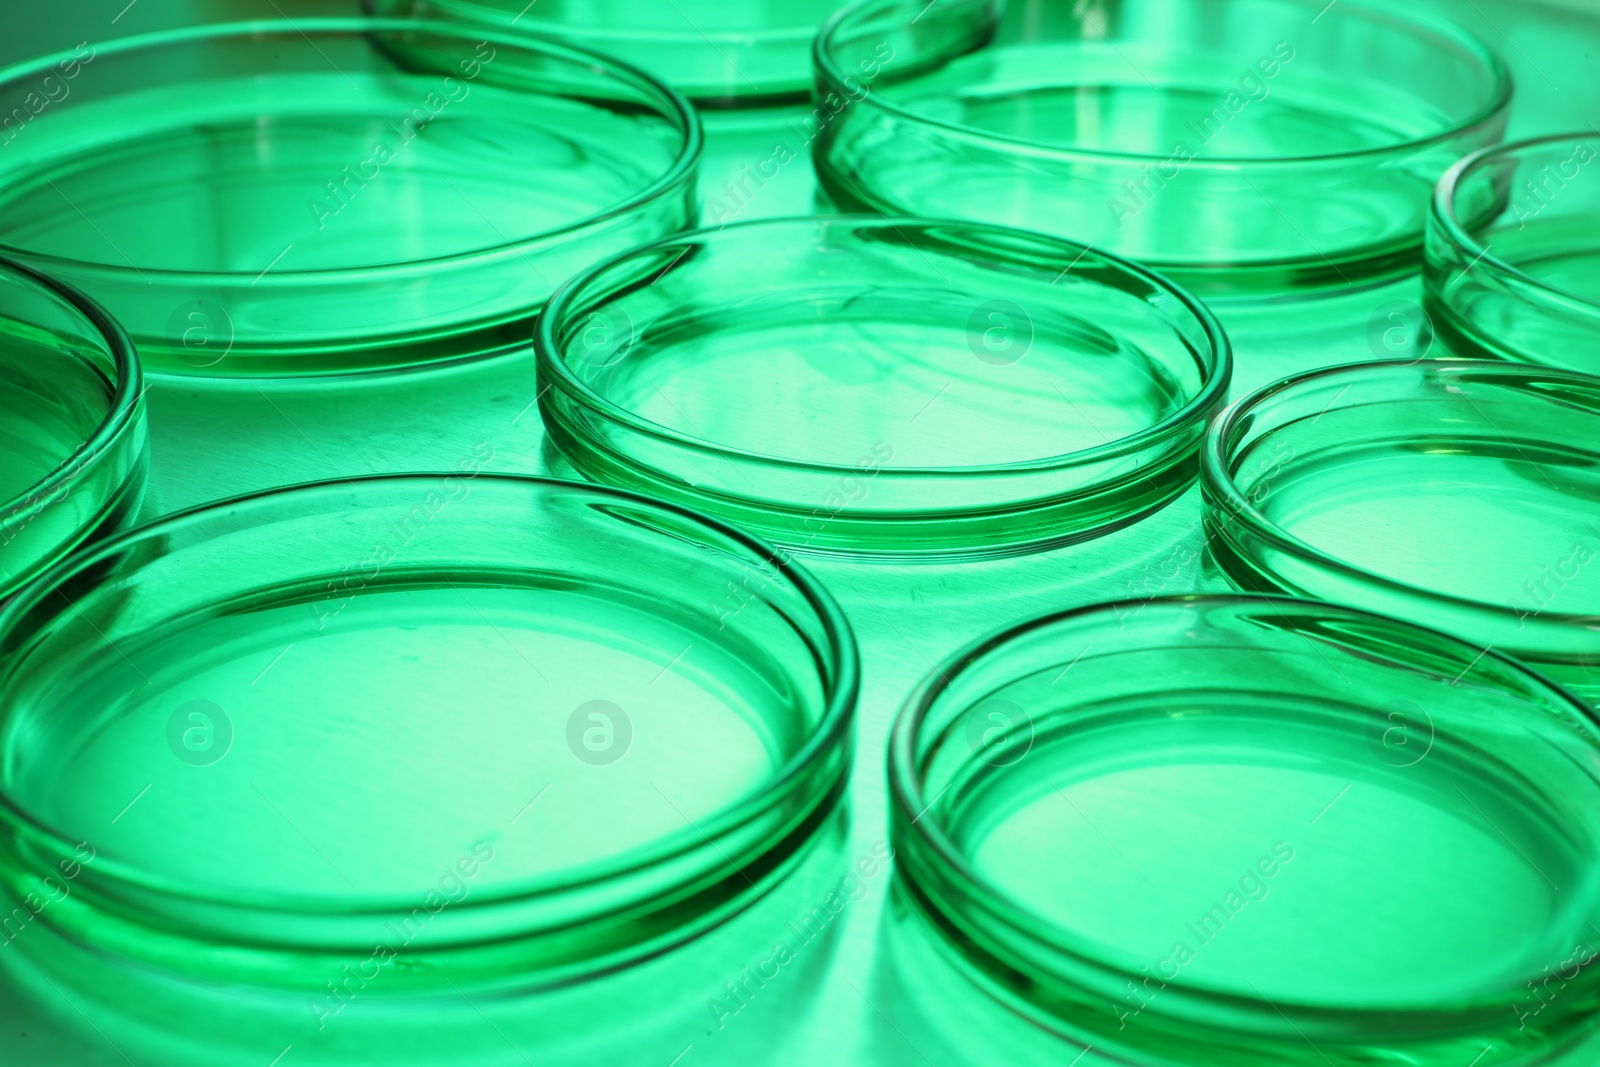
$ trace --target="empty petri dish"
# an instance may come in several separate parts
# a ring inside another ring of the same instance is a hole
[[[1079,540],[1131,523],[1170,501],[1192,483],[1198,439],[1226,392],[1231,360],[1227,339],[1209,310],[1155,274],[1102,252],[1040,234],[956,221],[833,217],[758,221],[674,237],[603,261],[562,287],[540,320],[536,342],[545,425],[553,443],[583,475],[700,507],[798,550],[847,555],[998,556]]]
[[[1472,360],[1427,360],[1330,367],[1278,381],[1238,401],[1215,424],[1205,447],[1202,480],[1211,553],[1230,581],[1243,588],[1294,593],[1363,607],[1415,621],[1518,656],[1600,703],[1600,431],[1600,379],[1574,372]]]
[[[1424,287],[1426,307],[1442,339],[1458,353],[1600,373],[1600,164],[1600,136],[1586,132],[1545,137],[1482,150],[1456,164],[1439,182],[1429,220]]]
[[[650,71],[700,104],[712,106],[753,106],[804,96],[812,87],[810,47],[820,25],[838,6],[836,0],[755,0],[733,5],[705,0],[544,0],[532,5],[522,0],[365,0],[368,10],[379,14],[453,18],[546,33],[600,51]]]
[[[135,352],[124,331],[99,306],[78,292],[18,264],[0,261],[0,600],[87,539],[113,531],[131,520],[143,500],[147,449],[141,373]]]
[[[1117,1063],[1269,1065],[1540,1063],[1585,1031],[1600,987],[1596,847],[1600,845],[1600,724],[1583,704],[1514,661],[1452,637],[1365,612],[1292,598],[1221,595],[1115,602],[1033,620],[966,649],[922,682],[897,719],[891,749],[892,825],[902,884],[968,978],[1038,1022]]]
[[[537,308],[560,281],[594,258],[685,227],[695,218],[693,183],[701,143],[698,123],[683,97],[630,67],[563,43],[496,29],[438,22],[344,19],[200,26],[89,46],[0,71],[0,113],[28,117],[0,131],[0,248],[82,288],[124,322],[150,371],[205,376],[323,374],[404,366],[499,352],[526,343]]]
[[[864,0],[831,18],[815,49],[821,99],[830,114],[813,147],[819,178],[828,195],[845,210],[978,219],[1061,234],[1144,261],[1205,296],[1252,296],[1343,287],[1415,271],[1420,262],[1429,190],[1451,163],[1503,134],[1512,88],[1507,67],[1491,49],[1450,25],[1414,10],[1312,0],[1128,0],[1089,4],[1001,3],[995,0]]]
[[[185,978],[318,992],[340,987],[357,968],[378,996],[553,985],[656,955],[730,918],[773,887],[840,801],[858,674],[854,640],[834,601],[809,577],[745,535],[675,508],[600,487],[480,474],[470,462],[451,472],[309,485],[208,506],[148,525],[62,563],[18,594],[0,615],[1,873],[17,900],[63,864],[78,864],[73,890],[38,918],[78,943]]]

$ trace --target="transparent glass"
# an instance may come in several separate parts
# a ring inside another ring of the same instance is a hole
[[[1600,164],[1600,137],[1588,131],[1540,138],[1481,151],[1455,165],[1440,181],[1430,215],[1424,287],[1427,308],[1444,342],[1459,355],[1491,357],[1600,373]]]
[[[484,475],[469,464],[453,472],[312,485],[218,504],[148,525],[57,565],[0,611],[0,880],[17,900],[73,866],[71,890],[37,913],[38,922],[107,956],[192,981],[291,992],[309,1000],[314,1023],[341,1012],[337,990],[359,969],[370,997],[506,995],[568,984],[653,958],[732,919],[800,864],[839,803],[849,768],[858,668],[853,636],[835,603],[813,579],[746,535],[670,506],[595,486]]]
[[[865,0],[831,18],[817,40],[816,58],[825,125],[814,145],[819,182],[840,208],[903,215],[968,218],[1055,232],[1144,262],[1209,298],[1342,288],[1414,271],[1420,263],[1428,196],[1439,175],[1461,155],[1501,139],[1511,96],[1510,73],[1492,49],[1448,24],[1404,6],[1309,0],[1199,0],[1176,7],[1164,0],[1116,0],[1078,4],[971,0]]]
[[[1240,400],[1217,420],[1207,440],[1202,465],[1211,555],[1230,581],[1241,588],[1292,593],[1363,607],[1420,623],[1520,658],[1600,704],[1600,428],[1600,378],[1565,371],[1472,360],[1427,360],[1329,367],[1276,382]]]
[[[1047,1029],[1117,1063],[1345,1067],[1383,1062],[1435,1067],[1542,1063],[1592,1029],[1600,998],[1599,889],[1592,859],[1600,842],[1600,724],[1581,702],[1509,658],[1439,633],[1352,609],[1279,597],[1220,595],[1117,602],[1046,616],[971,646],[930,672],[897,719],[889,763],[899,884],[968,978]]]
[[[695,219],[694,180],[701,144],[698,122],[681,96],[630,67],[560,42],[498,29],[433,22],[345,19],[201,26],[84,47],[0,71],[0,175],[0,249],[85,289],[126,326],[151,372],[211,377],[327,374],[398,367],[498,353],[526,344],[535,312],[560,281],[594,258],[681,229]]]
[[[137,355],[123,330],[103,309],[82,294],[18,264],[0,261],[0,600],[81,543],[125,526],[139,510],[144,494],[147,453],[143,387]]]
[[[552,34],[647,69],[705,106],[758,105],[801,96],[811,89],[810,45],[822,21],[838,7],[836,0],[748,0],[734,5],[711,0],[542,0],[531,4],[524,0],[364,0],[367,9],[381,14],[453,18]]]
[[[537,336],[542,410],[551,443],[585,476],[701,507],[796,549],[839,554],[963,558],[1013,554],[1089,538],[1131,523],[1165,505],[1191,485],[1204,424],[1225,398],[1232,358],[1223,331],[1203,305],[1135,264],[1045,235],[961,222],[837,217],[761,221],[670,238],[601,262],[566,285],[550,302]]]

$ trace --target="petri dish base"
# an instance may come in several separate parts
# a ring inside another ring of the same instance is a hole
[[[970,648],[914,693],[897,724],[891,757],[895,836],[910,894],[988,989],[1055,1029],[1126,1063],[1351,1064],[1390,1060],[1439,1067],[1481,1054],[1487,1063],[1539,1063],[1587,1030],[1600,982],[1585,966],[1600,954],[1593,931],[1600,889],[1588,859],[1600,824],[1592,802],[1600,787],[1600,725],[1580,702],[1511,661],[1432,631],[1317,602],[1223,595],[1108,604],[1036,620]],[[1561,998],[1537,998],[1530,990],[1559,970]]]

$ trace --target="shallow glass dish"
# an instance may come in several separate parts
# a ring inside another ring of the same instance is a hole
[[[694,179],[701,146],[699,124],[681,95],[630,67],[556,41],[494,28],[411,21],[344,19],[200,26],[91,46],[0,71],[0,161],[0,248],[86,290],[124,323],[151,372],[212,376],[340,373],[465,358],[527,344],[533,314],[557,284],[592,259],[683,228],[694,220]]]
[[[1460,355],[1492,357],[1600,373],[1600,162],[1600,135],[1584,132],[1544,137],[1483,150],[1452,167],[1439,182],[1430,216],[1424,284],[1426,307],[1443,341]]]
[[[1383,611],[1519,657],[1600,703],[1600,378],[1559,370],[1473,360],[1425,360],[1327,368],[1278,381],[1235,403],[1215,424],[1205,446],[1202,481],[1211,554],[1231,581],[1242,588],[1293,593]]]
[[[17,595],[0,617],[0,878],[16,900],[67,862],[82,865],[71,891],[38,919],[95,950],[197,980],[319,991],[340,986],[356,967],[382,996],[472,988],[543,988],[656,955],[726,920],[771,888],[838,805],[849,764],[858,670],[853,638],[839,609],[815,581],[742,533],[672,507],[597,486],[483,475],[470,460],[453,472],[317,484],[212,505],[151,524],[63,562]]]
[[[1600,919],[1600,725],[1582,703],[1510,659],[1428,629],[1346,608],[1280,597],[1219,595],[1118,602],[1048,616],[975,644],[942,665],[913,693],[896,724],[891,747],[892,828],[902,883],[969,977],[1041,1024],[1118,1063],[1344,1067],[1394,1062],[1429,1067],[1539,1063],[1587,1029],[1600,996],[1594,923]]]
[[[1226,338],[1210,311],[1160,277],[1108,254],[1041,234],[955,221],[828,217],[758,221],[671,238],[601,262],[563,287],[541,317],[536,338],[542,411],[551,441],[584,475],[705,509],[793,548],[846,555],[998,556],[1079,540],[1131,523],[1170,501],[1191,484],[1204,424],[1224,399],[1232,361]]]
[[[734,5],[713,0],[542,0],[531,4],[524,0],[365,0],[367,9],[378,14],[454,18],[551,34],[649,70],[700,104],[711,106],[751,106],[803,96],[813,86],[809,47],[822,21],[839,6],[836,0],[748,0]]]
[[[0,261],[0,600],[82,542],[122,527],[135,516],[144,495],[147,449],[143,388],[137,355],[124,331],[103,309],[82,294],[19,265]]]
[[[1208,298],[1341,288],[1414,271],[1420,262],[1429,191],[1451,162],[1502,137],[1511,95],[1510,72],[1493,50],[1450,25],[1409,8],[1320,0],[1126,0],[1081,4],[1005,3],[993,0],[865,0],[831,18],[816,41],[820,98],[831,114],[814,146],[818,177],[829,196],[845,210],[978,219],[1061,234],[1145,262]]]

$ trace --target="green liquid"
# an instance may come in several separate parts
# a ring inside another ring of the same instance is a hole
[[[1600,304],[1600,217],[1569,214],[1558,218],[1529,220],[1523,228],[1506,228],[1487,235],[1495,258],[1548,285],[1583,300]]]
[[[1280,473],[1257,484],[1256,507],[1274,524],[1327,555],[1383,577],[1445,594],[1528,612],[1600,614],[1600,453],[1498,434],[1486,427],[1481,433],[1414,442],[1387,437],[1325,446],[1285,462]],[[1270,437],[1240,459],[1239,469],[1252,469],[1279,444]]]
[[[1126,46],[1120,51],[1076,43],[1002,46],[956,60],[936,72],[897,84],[891,91],[894,101],[924,116],[994,134],[1062,148],[1167,156],[1183,143],[1199,158],[1279,159],[1355,151],[1392,145],[1438,130],[1448,117],[1415,101],[1343,85],[1344,92],[1307,91],[1304,84],[1311,75],[1288,62],[1270,79],[1254,73],[1246,92],[1238,83],[1250,66],[1221,58],[1209,63]],[[1183,66],[1160,85],[1147,84],[1135,69],[1159,70]],[[947,180],[954,175],[940,170],[938,177]]]
[[[1104,445],[1150,428],[1183,407],[1191,390],[1178,380],[1157,355],[1075,314],[1038,311],[1026,325],[997,310],[992,324],[980,315],[978,327],[992,331],[1003,363],[987,362],[973,353],[983,340],[968,321],[977,300],[937,292],[878,294],[763,295],[726,308],[699,297],[695,305],[643,330],[640,343],[610,373],[604,393],[643,417],[686,435],[765,456],[852,466],[873,453],[875,442],[893,443],[884,467],[965,467],[1044,459]]]
[[[313,270],[429,259],[529,238],[604,212],[647,187],[669,169],[676,154],[664,124],[659,137],[650,136],[635,118],[571,99],[510,91],[461,77],[415,77],[355,73],[284,76],[266,82],[208,81],[202,103],[186,90],[180,104],[172,91],[150,92],[64,109],[58,120],[29,130],[30,148],[39,156],[22,179],[9,179],[0,208],[0,242],[32,251],[147,270],[258,272]],[[181,117],[181,124],[153,125],[162,114]]]
[[[1552,827],[1506,817],[1516,802],[1484,799],[1482,786],[1453,789],[1459,769],[1442,741],[1428,759],[1389,774],[1314,756],[1318,730],[1284,720],[1298,714],[1306,724],[1341,709],[1331,703],[1280,701],[1265,718],[1250,717],[1241,699],[1175,692],[1154,704],[1132,708],[1090,735],[1046,740],[1008,772],[1004,794],[976,802],[960,819],[979,873],[1023,904],[1081,938],[1130,954],[1133,966],[1188,984],[1291,1003],[1376,1007],[1495,991],[1548,962],[1548,925],[1591,878]],[[1511,836],[1505,837],[1462,798],[1467,795]],[[1131,993],[1119,1011],[1138,1011],[1142,999]]]
[[[563,872],[675,834],[754,789],[793,751],[802,732],[793,694],[774,691],[750,658],[619,590],[582,593],[552,588],[398,588],[338,601],[285,606],[218,618],[121,647],[149,684],[137,684],[126,663],[107,648],[68,692],[36,694],[38,722],[58,722],[63,707],[79,732],[35,732],[10,738],[17,795],[33,798],[34,814],[68,834],[93,839],[104,854],[204,887],[303,895],[421,898],[458,857],[483,840],[498,852],[472,884],[487,888]],[[231,723],[231,747],[211,765],[194,766],[170,750],[169,721],[191,701],[211,701]],[[631,723],[631,740],[613,723],[621,757],[604,766],[585,761],[569,745],[569,717],[593,700],[611,701]]]
[[[111,410],[112,386],[94,367],[61,348],[61,344],[40,338],[34,331],[13,322],[0,325],[6,331],[0,337],[0,502],[24,498],[18,505],[26,511],[28,491],[89,441]],[[0,510],[0,520],[10,517],[11,510]]]

